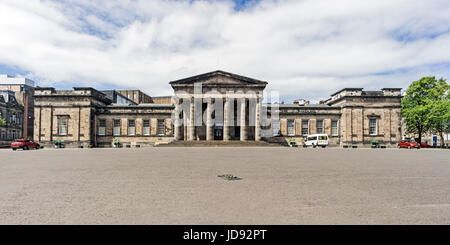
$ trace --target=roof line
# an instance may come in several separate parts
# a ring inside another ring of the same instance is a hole
[[[260,80],[247,77],[232,73],[223,71],[221,70],[218,70],[214,71],[197,75],[169,82],[169,84],[182,83],[198,80],[205,77],[209,77],[217,75],[223,75],[232,77],[249,82],[259,84],[267,84],[267,82],[265,81]]]

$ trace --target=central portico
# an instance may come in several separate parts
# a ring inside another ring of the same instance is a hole
[[[174,129],[174,136],[175,140],[185,140],[189,141],[200,140],[221,140],[225,141],[234,140],[242,140],[240,141],[252,140],[259,141],[261,138],[261,115],[263,92],[267,84],[267,82],[246,77],[222,71],[215,71],[170,82],[170,84],[174,90],[174,95],[173,100],[175,107],[173,115]]]

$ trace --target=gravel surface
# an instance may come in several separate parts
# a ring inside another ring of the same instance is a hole
[[[450,150],[364,149],[314,149],[267,147],[217,147],[193,148],[177,147],[173,148],[88,149],[51,149],[20,151],[0,149],[0,224],[450,224]],[[230,181],[217,176],[224,174],[231,174],[243,179]]]

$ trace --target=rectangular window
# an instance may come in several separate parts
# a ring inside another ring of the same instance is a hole
[[[306,136],[307,135],[309,134],[309,121],[307,120],[302,120],[302,135]]]
[[[148,120],[144,120],[143,123],[143,135],[148,136],[150,135],[150,121]]]
[[[369,119],[369,134],[372,135],[377,135],[377,119]]]
[[[58,120],[58,135],[67,135],[68,131],[68,118],[66,117],[59,117]]]
[[[121,127],[120,127],[121,125],[120,120],[113,120],[113,135],[116,136],[120,136],[121,132]]]
[[[317,136],[309,136],[311,137],[307,137],[308,142],[309,141],[313,141],[317,140]]]
[[[331,121],[331,135],[336,136],[338,135],[338,121]]]
[[[128,135],[133,136],[135,135],[135,120],[128,120]]]
[[[100,120],[99,121],[98,135],[104,136],[105,135],[106,127],[106,120],[102,119]]]
[[[165,120],[163,119],[158,119],[157,122],[157,135],[165,135]]]
[[[317,134],[322,134],[323,132],[323,120],[317,120],[316,123],[316,128]]]
[[[134,101],[137,97],[137,94],[135,92],[133,95],[133,96]]]
[[[319,136],[319,138],[318,136],[319,140],[327,140],[327,136]]]
[[[280,121],[278,120],[273,119],[272,122],[272,130],[273,136],[279,136],[280,134]]]
[[[288,135],[291,136],[295,135],[295,121],[293,120],[287,120],[287,127]]]

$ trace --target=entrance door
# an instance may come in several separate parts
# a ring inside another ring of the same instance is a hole
[[[223,140],[223,127],[219,126],[216,126],[214,129],[214,140]]]
[[[235,136],[236,138],[240,138],[240,126],[236,126],[234,127],[235,131]]]

